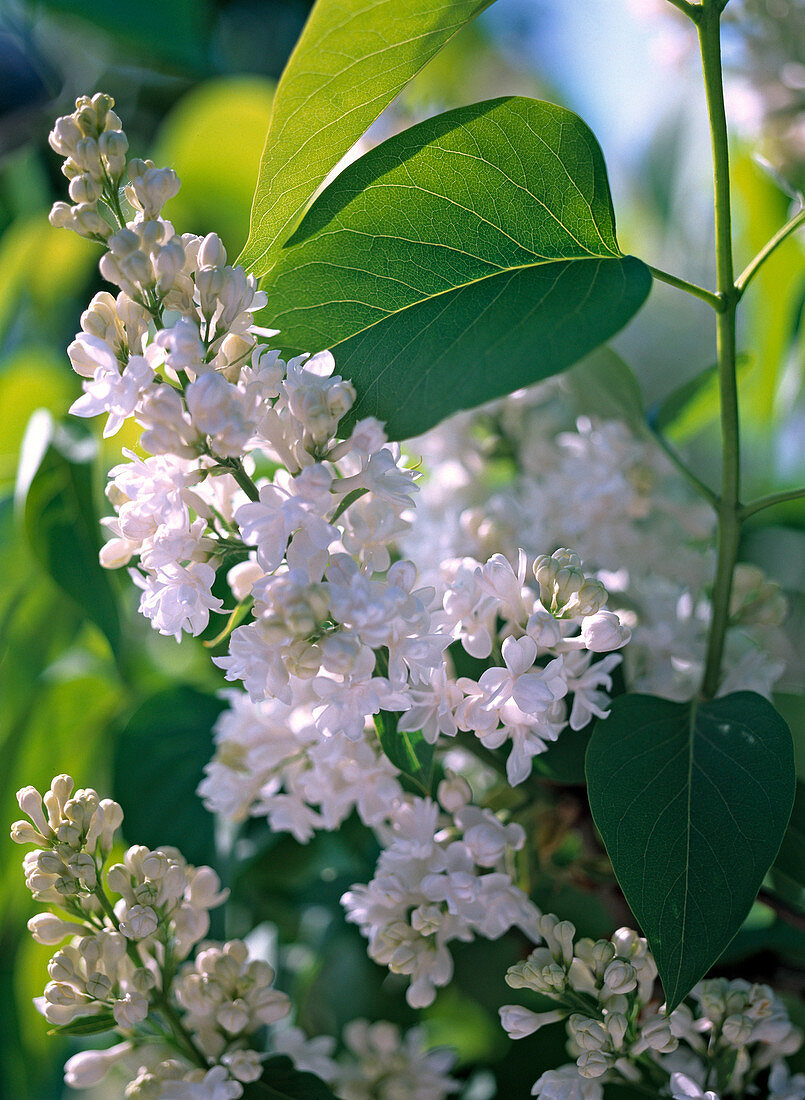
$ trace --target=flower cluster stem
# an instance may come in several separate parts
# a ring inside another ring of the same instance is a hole
[[[736,312],[739,294],[735,286],[732,241],[728,138],[722,76],[720,19],[723,5],[716,0],[703,0],[696,21],[699,38],[712,147],[714,184],[717,291],[724,304],[716,319],[722,447],[721,491],[718,506],[718,551],[702,693],[707,699],[715,695],[720,677],[734,572],[737,557],[741,526],[740,489],[740,444],[736,362]]]

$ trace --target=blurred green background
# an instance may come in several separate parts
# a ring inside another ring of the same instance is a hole
[[[48,225],[47,210],[66,188],[46,139],[54,117],[70,111],[76,94],[104,90],[114,95],[133,153],[176,168],[183,188],[165,211],[181,231],[220,232],[233,259],[246,238],[250,202],[275,82],[310,9],[305,0],[8,0],[0,8],[0,633],[0,821],[18,817],[14,793],[23,784],[44,787],[61,770],[123,802],[129,842],[178,844],[194,862],[215,862],[234,899],[214,932],[239,936],[258,924],[270,949],[279,934],[281,977],[311,1032],[334,1032],[356,1015],[415,1022],[395,982],[367,959],[363,939],[343,922],[337,898],[350,883],[369,879],[377,852],[371,835],[356,822],[305,847],[253,824],[235,837],[216,830],[193,793],[212,750],[210,729],[222,705],[215,693],[223,684],[201,640],[159,638],[137,614],[134,590],[126,577],[103,572],[97,563],[105,474],[132,435],[102,442],[97,430],[67,421],[65,411],[81,390],[64,353],[90,295],[101,288],[94,245]],[[624,248],[696,280],[710,280],[709,168],[695,60],[685,49],[665,63],[667,82],[652,79],[644,43],[676,41],[677,24],[646,20],[628,0],[503,0],[464,33],[417,79],[374,132],[378,139],[420,117],[466,102],[511,92],[562,101],[586,116],[600,136],[610,167]],[[749,355],[742,390],[749,495],[789,487],[805,478],[805,409],[801,401],[805,286],[802,245],[791,239],[765,268],[748,295],[741,343]],[[21,849],[0,844],[0,1096],[46,1100],[62,1096],[61,1066],[72,1049],[49,1037],[30,1000],[42,990],[49,951],[30,942],[24,923],[34,911],[20,872]],[[511,1046],[496,1023],[496,1007],[507,998],[502,975],[521,947],[515,939],[457,950],[457,980],[428,1013],[432,1038],[458,1044],[466,1074],[480,1063],[493,1067],[475,1085],[515,1100],[544,1067],[563,1060],[561,1031]],[[650,404],[713,360],[711,316],[703,305],[661,285],[616,345],[637,373]],[[803,644],[805,512],[795,505],[764,514],[747,532],[743,553],[781,581],[792,599],[791,647]],[[735,147],[738,253],[748,259],[783,221],[791,199],[783,184],[755,161],[749,132]],[[776,70],[805,50],[805,29],[790,23],[783,42],[772,35],[778,16],[746,0],[734,28],[734,67],[751,75],[750,90],[761,113]],[[729,959],[752,975],[777,972],[781,958],[805,963],[805,938],[758,906]],[[608,912],[568,884],[559,869],[572,855],[572,840],[553,851],[541,902],[571,915],[585,934],[608,934]],[[707,478],[716,462],[715,396],[706,388],[680,415],[671,434]],[[805,175],[795,142],[778,117],[764,152],[794,185]],[[798,737],[798,760],[805,776],[802,685],[794,667],[781,701]]]

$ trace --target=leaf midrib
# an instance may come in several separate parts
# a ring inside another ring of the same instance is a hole
[[[692,795],[696,724],[698,709],[698,701],[694,698],[690,704],[688,723],[688,737],[687,748],[688,752],[685,851],[683,907],[678,955],[677,973],[673,989],[673,994],[669,996],[670,1001],[676,998],[682,971],[682,966],[686,948],[688,911],[691,839],[693,827],[692,822]]]
[[[370,331],[375,326],[418,306],[461,291],[486,281],[540,267],[547,267],[556,264],[594,263],[598,265],[602,262],[622,262],[631,257],[625,256],[592,256],[573,258],[555,258],[501,268],[447,288],[421,297],[398,308],[384,312],[382,316],[333,342],[330,346],[334,349],[349,340]],[[354,299],[334,299],[328,302],[321,302],[308,306],[300,306],[275,314],[277,320],[292,313],[302,313],[309,310],[319,313],[324,306],[353,304],[375,309],[380,307]]]

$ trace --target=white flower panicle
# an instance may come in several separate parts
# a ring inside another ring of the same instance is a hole
[[[206,631],[211,616],[241,605],[240,624],[230,631],[227,654],[215,658],[229,681],[241,683],[263,715],[236,751],[225,736],[202,789],[209,805],[237,817],[259,811],[305,840],[316,827],[334,828],[355,804],[370,825],[400,796],[394,770],[381,758],[366,723],[382,711],[397,713],[402,732],[422,730],[429,741],[468,730],[489,749],[509,745],[508,779],[516,784],[529,776],[532,760],[566,728],[605,713],[616,655],[595,659],[626,644],[630,629],[604,605],[605,591],[570,550],[540,560],[536,588],[526,585],[523,558],[515,569],[505,558],[445,563],[436,585],[421,584],[411,561],[397,559],[396,545],[410,527],[416,476],[374,418],[359,420],[346,433],[342,423],[357,399],[352,383],[339,377],[329,351],[286,360],[257,339],[274,334],[253,324],[266,298],[241,268],[230,266],[219,237],[179,236],[160,211],[180,186],[174,173],[123,153],[107,163],[98,132],[121,132],[109,96],[78,100],[76,113],[56,122],[54,148],[103,184],[96,202],[113,231],[95,235],[105,243],[100,271],[119,291],[95,295],[69,354],[85,390],[72,411],[81,416],[107,415],[105,434],[114,434],[129,417],[139,425],[145,458],[126,450],[126,461],[112,469],[107,494],[116,514],[104,520],[111,536],[100,554],[104,566],[126,566],[140,591],[140,610],[160,633],[177,637]],[[478,681],[457,675],[446,649],[455,642],[490,665]],[[329,795],[322,781],[326,769],[336,770],[355,797]],[[281,754],[266,721],[270,712],[294,734]]]
[[[802,1033],[791,1024],[784,1006],[767,985],[753,985],[741,980],[711,979],[696,986],[684,1003],[668,1015],[653,995],[657,970],[645,940],[629,929],[619,929],[610,940],[577,939],[574,925],[549,914],[538,918],[535,928],[545,944],[507,971],[506,982],[515,989],[529,989],[556,1002],[557,1009],[538,1013],[522,1006],[508,1005],[500,1009],[501,1023],[512,1039],[521,1039],[548,1024],[564,1019],[574,1063],[543,1074],[535,1083],[533,1094],[543,1100],[570,1098],[602,1100],[604,1083],[642,1083],[656,1089],[659,1096],[719,1098],[715,1092],[703,1090],[717,1079],[729,1094],[740,1095],[771,1067],[770,1082],[788,1083],[788,1069],[781,1060],[801,1047]],[[795,1082],[790,1096],[803,1100],[805,1089]]]
[[[261,1055],[251,1044],[256,1031],[288,1014],[288,997],[272,988],[274,972],[265,962],[249,960],[246,946],[238,941],[203,947],[193,961],[183,962],[209,931],[209,910],[226,900],[217,875],[210,867],[192,867],[175,848],[130,847],[121,862],[105,868],[123,817],[120,806],[90,790],[74,790],[70,776],[59,775],[43,797],[31,786],[18,792],[18,804],[30,820],[15,822],[10,833],[17,843],[37,845],[24,861],[27,884],[36,900],[60,911],[40,913],[28,922],[35,941],[58,948],[47,966],[50,979],[36,1004],[49,1023],[68,1030],[77,1021],[92,1018],[99,1032],[116,1029],[125,1040],[107,1050],[84,1052],[70,1059],[65,1068],[65,1083],[79,1089],[99,1082],[115,1064],[135,1062],[135,1075],[125,1095],[144,1099],[185,1094],[162,1087],[165,1080],[187,1083],[210,1080],[220,1096],[240,1097],[243,1083],[256,1080],[261,1074]],[[136,1064],[146,1052],[152,1061],[137,1071]],[[162,1022],[156,1030],[150,1022],[153,1015]]]
[[[369,957],[410,979],[406,1000],[415,1008],[432,1004],[437,989],[449,983],[454,967],[448,946],[452,940],[471,941],[477,933],[493,940],[514,926],[528,933],[538,912],[523,892],[515,885],[507,868],[507,856],[525,843],[525,832],[518,824],[503,825],[491,811],[465,804],[450,819],[433,800],[411,797],[397,806],[387,826],[379,831],[384,845],[373,880],[366,885],[355,885],[343,898],[348,920],[357,924],[369,942]]]
[[[418,499],[416,525],[400,544],[430,579],[434,561],[469,555],[482,560],[495,550],[514,557],[519,546],[536,555],[547,546],[571,545],[583,560],[588,577],[602,581],[609,593],[609,606],[633,632],[625,653],[624,675],[629,689],[681,700],[691,699],[699,689],[705,658],[713,567],[714,515],[709,505],[697,499],[657,445],[620,421],[579,416],[573,424],[572,407],[560,380],[544,383],[472,413],[457,415],[416,441],[426,475]],[[769,696],[793,649],[779,628],[787,609],[782,593],[753,566],[738,565],[720,694],[748,688]],[[563,596],[546,582],[539,595],[546,607]],[[492,464],[488,457],[498,449],[506,457]]]
[[[341,1100],[442,1100],[459,1091],[460,1083],[448,1074],[456,1058],[451,1051],[443,1049],[427,1049],[423,1029],[413,1028],[402,1034],[396,1025],[383,1021],[354,1020],[343,1029],[343,1051],[335,1059],[335,1039],[322,1036],[308,1039],[300,1027],[290,1027],[277,1032],[273,1039],[275,1048],[291,1057],[299,1070],[312,1072],[327,1082]]]

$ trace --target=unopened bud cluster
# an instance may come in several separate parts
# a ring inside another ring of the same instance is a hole
[[[567,1097],[602,1100],[606,1082],[656,1087],[658,1096],[704,1096],[704,1092],[671,1092],[671,1075],[679,1079],[678,1065],[684,1064],[693,1088],[718,1083],[725,1096],[741,1096],[760,1074],[775,1065],[777,1077],[788,1071],[780,1059],[798,1050],[803,1034],[793,1026],[782,1003],[767,986],[717,979],[699,983],[685,1002],[668,1015],[653,995],[658,971],[645,940],[629,929],[620,929],[608,940],[577,939],[575,926],[550,914],[537,919],[537,931],[544,941],[525,961],[510,968],[505,979],[513,989],[528,989],[554,1000],[557,1009],[540,1013],[512,1004],[500,1009],[502,1025],[513,1039],[523,1038],[547,1024],[565,1020],[569,1051],[576,1063],[546,1072],[535,1083],[533,1094],[545,1100]],[[805,1097],[805,1090],[785,1095]]]
[[[58,118],[49,136],[49,142],[54,151],[65,158],[62,171],[69,181],[69,194],[73,204],[58,201],[51,210],[50,221],[54,226],[69,228],[90,239],[106,239],[113,233],[114,222],[99,209],[99,202],[104,202],[106,212],[114,208],[120,183],[125,171],[128,142],[120,120],[113,110],[114,102],[111,96],[99,93],[91,97],[81,96],[76,101],[76,109],[72,114]]]
[[[67,1061],[66,1083],[80,1088],[96,1083],[117,1063],[127,1064],[136,1074],[125,1095],[139,1098],[168,1097],[159,1081],[221,1079],[230,1097],[241,1096],[242,1084],[261,1076],[261,1055],[250,1043],[261,1026],[278,1020],[290,1010],[286,996],[272,988],[274,972],[265,962],[249,960],[246,946],[238,941],[204,947],[191,962],[182,963],[209,931],[209,911],[227,898],[212,868],[192,866],[173,848],[130,847],[120,863],[105,867],[123,816],[118,803],[100,799],[95,790],[74,790],[70,776],[59,775],[43,797],[31,786],[18,792],[18,802],[30,820],[15,822],[10,833],[17,843],[37,845],[24,862],[27,883],[36,900],[59,910],[37,914],[28,923],[35,941],[58,948],[48,964],[49,981],[36,1005],[50,1023],[69,1032],[75,1023],[92,1017],[98,1032],[117,1030],[125,1041],[105,1051],[87,1051]],[[153,1013],[170,1027],[156,1032],[148,1022]]]

